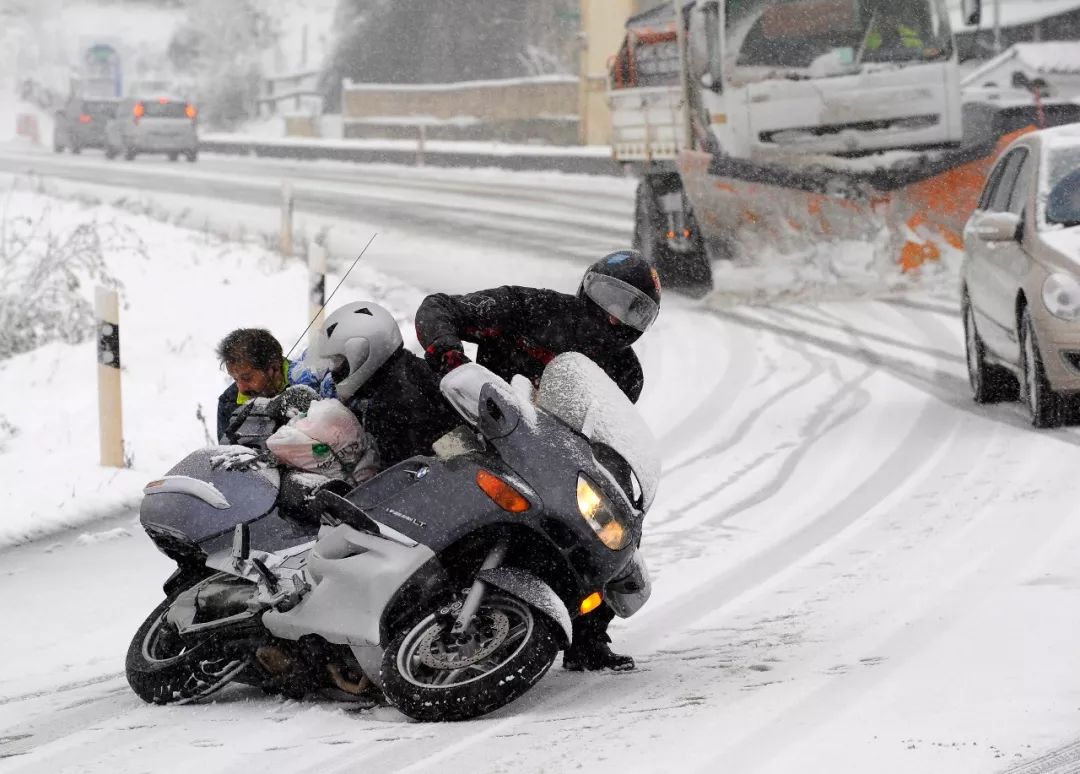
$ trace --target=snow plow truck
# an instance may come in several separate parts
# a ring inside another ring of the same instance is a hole
[[[1040,98],[1036,85],[1032,99],[1007,104],[963,99],[957,50],[943,0],[677,0],[629,18],[622,48],[611,61],[608,97],[612,113],[612,152],[638,179],[634,240],[669,284],[700,294],[712,287],[712,261],[727,259],[750,265],[764,251],[793,254],[852,240],[864,243],[882,260],[897,262],[907,272],[939,259],[944,249],[962,247],[962,230],[997,154],[1018,134],[1039,126],[1080,121],[1080,105]],[[978,25],[981,0],[965,0],[964,22]]]

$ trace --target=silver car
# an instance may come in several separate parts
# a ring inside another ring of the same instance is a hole
[[[121,154],[130,161],[139,153],[164,153],[173,162],[183,155],[192,163],[198,157],[197,110],[193,104],[184,99],[168,95],[155,95],[144,97],[131,96],[120,101],[115,117],[107,124],[105,152],[109,159]]]
[[[989,174],[976,209],[965,227],[962,278],[962,305],[969,377],[976,402],[988,403],[1019,398],[1028,406],[1035,427],[1051,427],[1060,424],[1074,407],[1080,391],[1080,123],[1029,133],[1012,142]]]

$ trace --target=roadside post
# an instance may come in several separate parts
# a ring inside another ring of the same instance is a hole
[[[281,222],[279,240],[279,249],[282,255],[289,256],[293,254],[293,219],[294,201],[292,185],[287,181],[282,183],[281,200]]]
[[[309,280],[309,308],[308,319],[314,321],[311,327],[311,336],[315,336],[317,331],[321,328],[325,315],[324,311],[327,263],[327,249],[321,241],[316,239],[309,242],[308,258]]]
[[[113,467],[124,467],[121,380],[120,362],[119,309],[117,291],[97,286],[95,294],[95,309],[97,325],[97,344],[99,411],[100,465]]]

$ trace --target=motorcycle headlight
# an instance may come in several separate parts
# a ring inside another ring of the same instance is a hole
[[[631,537],[630,530],[623,524],[613,506],[601,490],[583,475],[579,474],[577,482],[577,502],[579,511],[606,547],[615,550],[623,549],[629,542]]]
[[[1080,281],[1068,274],[1062,273],[1053,273],[1044,282],[1042,294],[1043,302],[1047,310],[1054,316],[1067,321],[1075,321],[1080,319]]]

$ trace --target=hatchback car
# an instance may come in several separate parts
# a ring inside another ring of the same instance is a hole
[[[131,160],[141,153],[155,153],[166,154],[171,161],[176,161],[181,154],[193,163],[198,157],[197,110],[193,104],[183,99],[168,95],[156,95],[151,97],[128,97],[120,102],[115,117],[108,123],[105,148],[107,158],[113,158],[122,153],[126,159]]]
[[[69,148],[76,155],[84,148],[104,148],[107,122],[115,115],[118,101],[114,99],[94,99],[72,96],[66,102],[64,108],[55,114],[53,141],[54,152],[60,153]]]
[[[1019,138],[1008,146],[988,177],[976,209],[965,227],[962,279],[962,304],[969,378],[976,402],[986,403],[1019,398],[1028,406],[1035,427],[1052,427],[1061,423],[1080,394],[1080,123],[1032,132]]]

